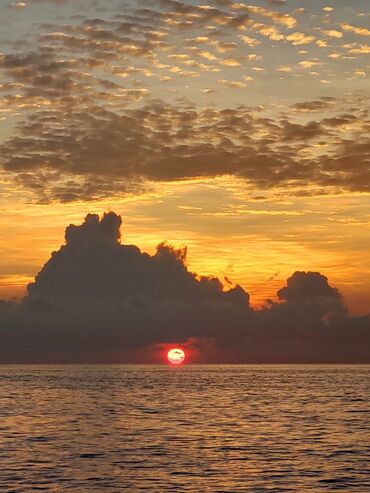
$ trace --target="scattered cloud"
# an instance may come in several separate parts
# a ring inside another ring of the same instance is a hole
[[[246,44],[250,46],[256,46],[262,43],[258,40],[245,35],[239,35],[240,39]]]
[[[249,13],[254,14],[261,16],[270,18],[274,23],[279,24],[288,28],[292,28],[296,25],[297,21],[293,16],[288,14],[272,11],[259,6],[251,6],[247,5],[240,3],[242,4],[234,4],[234,8],[239,8],[246,9]]]
[[[12,7],[22,9],[27,7],[27,3],[22,1],[18,1],[20,2],[14,2],[9,5]]]
[[[339,39],[343,37],[343,33],[340,31],[333,29],[325,29],[321,31],[324,35],[332,38],[336,38]]]
[[[347,129],[345,134],[329,129],[318,117],[312,121],[300,121],[296,114],[281,118],[278,109],[272,105],[261,115],[259,110],[239,106],[238,98],[243,88],[247,100],[266,94],[266,84],[276,80],[281,84],[294,84],[294,79],[317,86],[322,90],[335,79],[329,64],[353,64],[342,75],[342,80],[360,84],[366,79],[368,71],[358,63],[358,58],[370,52],[370,46],[355,42],[339,45],[329,54],[323,49],[339,40],[338,23],[312,29],[297,27],[296,10],[289,9],[289,2],[271,2],[290,13],[240,3],[228,2],[206,5],[194,5],[172,0],[155,1],[145,6],[133,6],[113,17],[101,11],[35,25],[29,43],[14,40],[5,46],[0,54],[1,86],[0,117],[6,128],[0,143],[2,174],[19,186],[31,190],[40,202],[96,199],[143,190],[147,181],[193,179],[208,176],[235,175],[256,186],[304,185],[307,180],[320,186],[330,177],[340,190],[353,188],[354,171],[346,174],[323,166],[324,152],[320,143],[320,135],[329,139],[330,158],[341,155],[345,141],[366,141],[367,129],[364,116],[354,130]],[[215,111],[201,106],[195,94],[204,102],[215,97]],[[340,24],[343,32],[359,33],[356,26],[348,22]],[[328,39],[318,40],[316,32],[323,32]],[[277,56],[281,49],[286,50],[287,57]],[[265,61],[271,58],[279,61],[277,65]],[[335,112],[339,115],[342,110],[339,103]],[[300,115],[310,111],[297,108]],[[324,12],[331,12],[333,7],[324,7]],[[305,105],[304,97],[296,97]],[[218,97],[227,93],[227,99]]]
[[[356,54],[361,55],[370,53],[370,45],[362,44],[358,43],[354,42],[356,43],[351,43],[343,45],[343,48],[347,49],[350,54]]]
[[[274,26],[261,23],[256,23],[254,24],[253,25],[253,29],[260,34],[267,37],[274,41],[280,41],[285,39],[285,36]]]
[[[342,29],[347,32],[352,32],[359,35],[364,36],[370,36],[370,29],[363,27],[354,26],[348,23],[342,23],[341,26]]]
[[[295,32],[285,37],[287,38],[286,39],[294,45],[301,45],[311,43],[315,41],[316,37],[311,35],[307,35],[303,33],[299,32]]]
[[[321,64],[321,62],[317,59],[313,59],[315,60],[304,60],[300,62],[299,61],[299,66],[305,69],[309,69],[310,68]]]
[[[293,72],[293,68],[289,66],[285,66],[283,65],[277,68],[277,70],[281,72],[289,73]]]

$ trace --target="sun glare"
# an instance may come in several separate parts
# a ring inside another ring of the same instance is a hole
[[[167,356],[167,358],[169,363],[175,365],[179,365],[183,363],[185,359],[185,354],[183,350],[179,348],[172,348],[168,351]]]

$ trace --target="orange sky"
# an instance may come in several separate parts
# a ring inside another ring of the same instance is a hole
[[[103,201],[97,204],[85,203],[46,206],[38,205],[19,206],[1,216],[1,244],[5,246],[1,258],[1,295],[8,297],[17,295],[41,268],[53,250],[57,250],[64,240],[64,228],[71,223],[79,224],[86,213],[112,210],[123,215],[122,242],[137,245],[144,251],[152,253],[159,242],[166,240],[176,246],[187,245],[189,269],[200,274],[215,275],[224,280],[225,276],[234,283],[240,283],[251,296],[251,303],[258,307],[267,298],[273,297],[295,270],[313,270],[325,274],[331,283],[341,290],[352,312],[367,313],[368,309],[370,268],[368,260],[369,242],[369,228],[366,210],[367,195],[351,194],[340,196],[316,197],[288,200],[283,197],[260,200],[253,199],[254,193],[246,194],[240,192],[240,185],[236,179],[214,179],[176,184],[153,185],[152,193],[114,201]]]

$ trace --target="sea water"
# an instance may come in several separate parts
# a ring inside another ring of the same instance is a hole
[[[0,366],[0,491],[17,493],[38,491],[57,492],[230,492],[322,492],[337,491],[370,493],[370,419],[369,398],[370,366],[295,365],[208,365],[172,367],[164,365],[126,366]]]

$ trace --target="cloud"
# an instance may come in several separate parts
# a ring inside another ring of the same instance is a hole
[[[245,35],[240,35],[239,37],[241,38],[244,43],[250,46],[256,46],[262,43],[261,42],[261,41],[255,39]]]
[[[280,41],[285,39],[285,36],[274,26],[261,23],[254,23],[252,27],[252,28],[260,34],[273,40],[274,41]]]
[[[272,5],[281,6],[285,4],[286,2],[286,0],[267,0],[267,4],[268,3]]]
[[[321,31],[324,35],[325,35],[332,38],[336,38],[338,39],[343,37],[343,33],[340,31],[333,29],[325,29]]]
[[[276,70],[282,72],[289,73],[293,72],[293,68],[289,66],[281,66],[276,69]]]
[[[287,38],[286,39],[294,45],[294,46],[299,45],[307,44],[312,42],[315,41],[316,37],[311,35],[307,35],[304,33],[299,32],[295,32],[285,37]]]
[[[279,299],[284,301],[286,306],[295,306],[299,305],[301,310],[304,308],[309,311],[309,318],[316,317],[320,318],[325,317],[325,318],[342,316],[346,313],[346,309],[344,305],[342,296],[337,289],[330,286],[326,277],[317,272],[301,272],[297,271],[288,279],[287,284],[284,288],[280,289],[277,293]]]
[[[363,27],[354,26],[348,23],[342,23],[341,26],[342,29],[347,32],[352,32],[359,35],[364,36],[370,36],[370,29]]]
[[[319,100],[300,102],[292,106],[297,110],[305,112],[316,111],[320,111],[328,109],[332,106],[336,98],[332,98],[328,97],[330,98],[323,98]]]
[[[312,60],[304,60],[298,63],[299,66],[305,69],[308,69],[314,66],[322,65],[321,64],[321,63],[318,59],[314,59]]]
[[[240,81],[233,81],[220,79],[218,82],[220,84],[225,85],[230,88],[233,89],[238,89],[245,88],[246,86],[246,84]]]
[[[357,159],[357,168],[347,168],[345,176],[328,157],[326,148],[322,153],[317,145],[325,136],[333,137],[330,156],[342,155],[345,144],[354,140],[365,143],[368,139],[366,119],[354,115],[349,119],[341,113],[332,115],[334,119],[319,118],[302,122],[299,114],[274,120],[265,116],[260,108],[237,107],[218,110],[208,108],[200,110],[186,104],[171,105],[160,101],[153,101],[140,107],[116,112],[77,98],[70,100],[68,95],[67,101],[59,107],[46,106],[42,111],[32,112],[25,121],[19,121],[16,135],[8,139],[1,147],[1,159],[5,172],[13,176],[14,181],[32,191],[43,202],[55,200],[87,200],[142,190],[147,181],[170,181],[192,178],[232,175],[244,178],[247,182],[262,188],[283,186],[306,187],[308,183],[321,186],[330,180],[333,185],[337,182],[341,189],[355,189],[360,184],[361,190],[369,186],[366,176],[368,153],[366,145]],[[219,78],[220,83],[241,89],[251,76],[246,76],[240,81]],[[298,110],[307,109],[313,102],[304,103]],[[305,145],[305,159],[298,154]],[[356,125],[356,138],[351,128]]]
[[[175,249],[163,243],[158,246],[157,251],[152,257],[132,245],[121,245],[119,241],[121,218],[112,212],[99,219],[97,215],[89,214],[82,225],[66,227],[66,244],[53,254],[28,289],[28,295],[20,305],[2,302],[0,316],[1,361],[19,353],[34,359],[42,347],[41,358],[56,357],[68,358],[72,353],[75,358],[93,358],[102,354],[131,347],[142,347],[158,342],[183,341],[193,336],[204,337],[226,330],[234,330],[250,316],[249,297],[238,285],[225,292],[220,281],[214,278],[196,276],[186,269],[186,248]]]
[[[143,253],[134,245],[121,244],[121,217],[110,211],[100,218],[95,214],[88,214],[81,225],[66,227],[65,242],[58,251],[54,252],[29,287],[27,296],[19,303],[0,301],[0,361],[9,362],[132,361],[139,353],[147,355],[147,361],[156,361],[155,347],[175,343],[194,348],[198,355],[198,361],[269,361],[273,362],[330,361],[369,361],[370,317],[349,317],[340,293],[330,285],[326,277],[316,272],[296,272],[278,292],[278,301],[269,301],[264,309],[253,311],[249,304],[249,296],[239,285],[234,286],[228,279],[229,290],[215,277],[203,277],[190,272],[186,265],[187,251],[185,247],[177,249],[161,242],[153,256]]]
[[[276,41],[288,41],[298,46],[311,43],[313,36],[300,32],[286,33],[295,23],[294,16],[260,7],[223,1],[212,6],[187,4],[179,1],[166,0],[153,2],[147,7],[129,8],[111,18],[83,17],[35,26],[29,52],[19,39],[9,46],[9,52],[0,53],[0,68],[3,82],[0,86],[0,110],[5,129],[0,146],[1,175],[28,191],[40,202],[92,200],[143,190],[148,180],[178,180],[208,176],[235,175],[258,187],[322,185],[330,179],[341,184],[339,191],[353,189],[355,171],[344,174],[326,166],[329,151],[331,157],[341,153],[342,142],[364,140],[368,134],[364,122],[356,124],[356,136],[347,128],[345,133],[329,129],[318,119],[302,121],[296,116],[280,118],[276,107],[265,108],[263,116],[259,110],[238,106],[236,96],[249,80],[248,71],[254,70],[256,95],[271,80],[269,70],[290,75],[282,78],[289,85],[296,77],[303,81],[325,70],[317,84],[334,80],[321,58],[308,58],[294,63],[289,59],[279,66],[250,67],[248,62],[262,59],[260,52],[248,53],[250,46],[267,56]],[[185,78],[195,86],[185,94],[212,94],[218,99],[214,112],[196,103],[184,105],[173,97],[181,93]],[[352,43],[343,46],[348,55],[368,53],[369,46]],[[226,86],[234,89],[227,98],[217,98]],[[324,151],[319,138],[331,137]],[[354,74],[362,78],[364,73],[354,69]],[[224,107],[229,100],[235,101]]]
[[[279,24],[283,26],[288,28],[292,28],[296,25],[297,21],[293,16],[288,14],[272,11],[259,6],[246,5],[242,3],[236,3],[232,6],[237,9],[243,9],[247,10],[251,14],[256,14],[256,15],[270,18],[274,23]]]
[[[22,1],[17,1],[19,2],[12,2],[10,5],[10,7],[16,8],[18,9],[22,9],[27,7],[27,3]]]
[[[286,121],[283,121],[283,137],[284,141],[292,141],[297,140],[304,141],[308,140],[313,139],[321,135],[323,131],[323,127],[317,122],[310,122],[304,125],[297,124]]]
[[[136,246],[120,244],[122,218],[111,211],[100,218],[95,214],[88,214],[80,226],[71,225],[66,228],[65,243],[58,252],[54,253],[50,259],[28,287],[28,301],[33,302],[41,300],[59,307],[63,306],[66,310],[75,309],[87,303],[106,307],[111,305],[117,310],[120,304],[126,305],[132,303],[171,303],[214,303],[249,310],[249,297],[238,285],[227,292],[223,291],[222,284],[215,278],[199,277],[189,272],[186,267],[187,248],[176,249],[164,243],[158,245],[156,254],[152,256],[141,252]]]
[[[361,55],[370,53],[370,45],[362,44],[358,43],[354,42],[356,43],[348,43],[343,45],[343,49],[344,48],[348,50],[350,54],[356,54]]]

